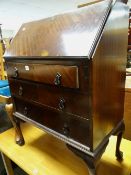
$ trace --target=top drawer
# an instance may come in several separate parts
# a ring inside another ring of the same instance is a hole
[[[35,64],[15,63],[14,63],[7,63],[8,67],[7,72],[9,77],[20,78],[28,80],[30,80],[45,83],[54,85],[58,86],[62,86],[72,88],[79,88],[78,68],[77,66],[73,66],[55,65]]]

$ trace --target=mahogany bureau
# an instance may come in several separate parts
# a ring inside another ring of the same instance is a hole
[[[96,165],[107,145],[110,136],[114,133],[118,135],[116,147],[116,156],[120,161],[122,158],[122,153],[119,148],[124,128],[123,116],[124,104],[124,95],[125,75],[127,48],[128,20],[128,8],[123,2],[119,1],[104,0],[91,3],[87,6],[73,11],[61,14],[45,19],[31,22],[23,24],[11,43],[10,48],[6,50],[4,57],[7,65],[7,70],[14,108],[13,117],[13,121],[16,131],[16,142],[20,145],[24,144],[24,139],[20,130],[20,119],[29,122],[53,135],[58,138],[64,141],[71,150],[83,159],[87,164],[91,175],[96,175]]]

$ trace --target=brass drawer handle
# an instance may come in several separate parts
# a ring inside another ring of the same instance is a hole
[[[15,66],[14,71],[14,76],[16,79],[19,75],[18,70]]]
[[[61,79],[62,77],[60,73],[57,73],[54,81],[54,84],[58,86],[59,85],[61,85]]]
[[[18,93],[21,97],[23,94],[23,89],[21,85],[19,88],[19,93]]]
[[[63,110],[65,107],[65,99],[61,98],[59,102],[59,106],[58,104],[60,110]]]
[[[25,116],[26,115],[28,114],[28,109],[29,108],[25,107],[23,112]]]
[[[65,123],[63,129],[63,134],[68,137],[70,132],[69,125],[68,127],[67,123]]]

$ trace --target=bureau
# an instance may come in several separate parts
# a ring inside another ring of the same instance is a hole
[[[111,0],[94,1],[87,6],[73,11],[57,15],[43,20],[35,21],[23,24],[13,40],[9,49],[6,50],[4,57],[6,61],[8,77],[14,106],[13,118],[12,120],[16,130],[16,142],[20,145],[24,144],[24,140],[20,128],[20,119],[29,122],[62,140],[66,143],[69,149],[79,156],[84,159],[88,166],[91,175],[96,175],[96,165],[107,145],[110,135],[117,134],[118,136],[116,147],[116,158],[122,160],[122,153],[119,148],[124,128],[123,116],[124,104],[124,95],[125,75],[127,48],[128,20],[128,8],[123,2],[119,1],[112,2]]]

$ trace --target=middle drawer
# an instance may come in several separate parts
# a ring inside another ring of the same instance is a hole
[[[44,85],[35,83],[32,83],[24,81],[12,79],[10,79],[10,84],[11,92],[13,96],[18,96],[22,98],[26,99],[29,101],[33,101],[54,109],[60,110],[67,113],[80,116],[80,117],[87,118],[89,119],[89,115],[90,111],[89,112],[90,107],[90,103],[89,98],[87,95],[79,93],[80,92],[74,92],[70,90],[62,88],[49,86]]]

